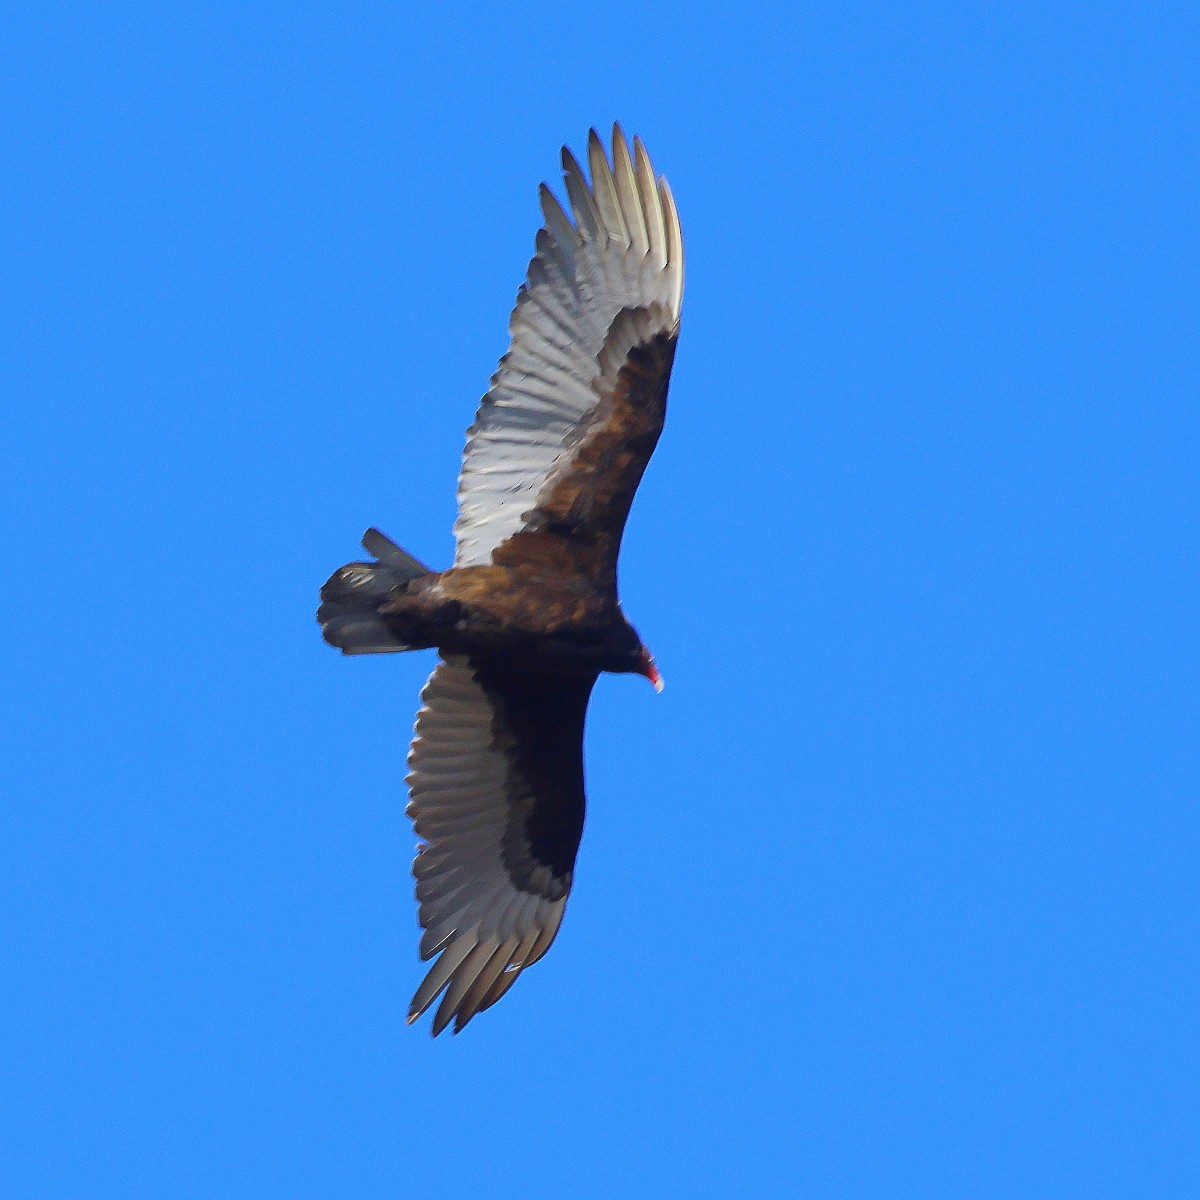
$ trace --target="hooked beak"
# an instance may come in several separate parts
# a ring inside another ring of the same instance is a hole
[[[657,668],[654,658],[644,646],[641,653],[641,674],[651,682],[655,689],[656,693],[662,693],[664,686],[664,681]]]

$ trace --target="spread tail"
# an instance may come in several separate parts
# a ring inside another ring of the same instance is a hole
[[[397,652],[414,648],[397,639],[377,613],[378,607],[393,591],[418,577],[430,573],[428,568],[406,552],[374,527],[363,535],[362,545],[378,561],[349,563],[335,572],[321,589],[321,603],[317,615],[325,640],[348,655]]]

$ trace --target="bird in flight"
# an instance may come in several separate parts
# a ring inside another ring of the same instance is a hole
[[[617,586],[617,555],[632,499],[661,432],[680,321],[684,254],[676,207],[665,178],[655,175],[645,149],[614,126],[611,161],[594,129],[587,144],[590,179],[567,148],[562,157],[569,212],[543,183],[540,193],[544,222],[509,324],[511,341],[468,432],[459,481],[454,567],[433,572],[374,528],[361,541],[374,561],[349,563],[323,586],[318,617],[325,640],[350,655],[437,648],[440,658],[423,690],[409,760],[410,814],[420,841],[414,864],[423,960],[435,959],[410,1006],[410,1023],[443,994],[431,1027],[435,1037],[453,1021],[455,1033],[506,993],[521,972],[547,953],[565,911],[584,820],[583,734],[587,703],[600,671],[638,673],[662,690],[655,661],[620,608]]]

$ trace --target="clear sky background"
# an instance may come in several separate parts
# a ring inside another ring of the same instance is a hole
[[[643,4],[34,6],[1,17],[0,571],[6,600],[0,842],[0,1192],[11,1197],[981,1197],[1173,1197],[1191,1194],[1200,1170],[1197,572],[1200,22],[1194,4]],[[538,221],[536,183],[558,178],[558,147],[616,119],[643,136],[679,200],[688,254],[687,294],[667,430],[634,507],[622,567],[623,600],[667,677],[663,696],[633,677],[601,681],[587,728],[590,810],[571,907],[553,952],[462,1036],[437,1039],[402,1018],[420,974],[402,765],[429,654],[349,661],[322,645],[313,617],[318,587],[374,522],[431,564],[448,564],[461,438],[498,357]]]

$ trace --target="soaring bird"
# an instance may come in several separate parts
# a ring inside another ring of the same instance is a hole
[[[409,757],[410,815],[420,842],[414,864],[423,960],[436,958],[411,1002],[411,1023],[445,991],[432,1022],[434,1037],[453,1020],[455,1033],[506,993],[523,970],[544,956],[558,932],[570,891],[585,811],[583,740],[587,701],[600,672],[631,672],[663,686],[653,658],[622,611],[617,588],[618,553],[631,501],[660,435],[679,328],[683,285],[683,247],[676,207],[665,178],[655,175],[645,149],[614,126],[611,161],[594,129],[587,144],[590,179],[567,148],[561,152],[569,212],[544,183],[539,191],[544,221],[509,323],[511,341],[468,432],[459,481],[455,565],[446,571],[432,571],[374,528],[361,541],[373,560],[339,568],[322,588],[318,617],[325,640],[350,655],[437,648],[440,658],[424,688]]]

